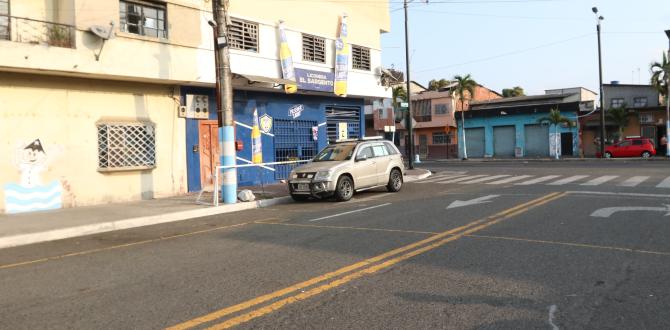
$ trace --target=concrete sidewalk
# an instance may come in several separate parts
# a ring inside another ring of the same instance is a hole
[[[252,209],[280,204],[292,203],[287,184],[271,184],[271,185],[248,187],[239,187],[239,190],[246,189],[252,190],[257,199],[253,202],[239,202],[235,204],[220,204],[220,206],[197,204],[197,194],[124,203],[118,203],[62,209],[50,211],[26,213],[9,215],[0,213],[0,249],[62,239],[171,222]],[[405,181],[410,182],[430,176],[430,171],[419,169],[406,171]],[[202,195],[200,201],[212,203],[212,193]]]

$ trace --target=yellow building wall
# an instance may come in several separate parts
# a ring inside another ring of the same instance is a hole
[[[62,199],[63,207],[68,207],[135,200],[186,193],[185,120],[177,117],[178,104],[175,98],[179,90],[168,86],[69,78],[63,78],[24,74],[3,73],[0,77],[0,131],[3,137],[0,142],[0,210],[4,210],[4,184],[18,183],[21,179],[20,162],[23,149],[34,140],[39,139],[46,154],[47,164],[40,177],[43,184],[59,180],[63,188]],[[98,140],[96,122],[107,119],[118,121],[149,121],[155,125],[156,150],[156,167],[152,170],[102,173],[98,171]]]

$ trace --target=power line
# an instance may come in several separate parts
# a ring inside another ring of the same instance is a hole
[[[518,54],[530,51],[553,46],[559,44],[565,43],[571,41],[584,38],[588,36],[591,36],[595,33],[586,34],[570,38],[553,42],[515,51],[513,51],[496,55],[487,57],[464,62],[460,63],[437,67],[419,70],[415,70],[414,72],[420,72],[435,71],[458,66],[475,63],[487,61],[509,56]]]

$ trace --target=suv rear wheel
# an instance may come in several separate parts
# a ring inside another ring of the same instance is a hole
[[[605,158],[612,158],[612,154],[610,152],[606,152],[605,154]]]
[[[351,199],[353,195],[354,191],[354,185],[352,179],[348,176],[344,175],[340,176],[337,182],[335,193],[335,196],[338,201],[347,201]]]
[[[398,192],[401,188],[403,184],[403,180],[402,173],[397,169],[393,169],[390,173],[389,177],[389,181],[386,187],[389,192]]]

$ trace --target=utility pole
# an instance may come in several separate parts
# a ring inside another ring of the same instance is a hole
[[[407,100],[408,104],[407,113],[408,117],[407,122],[409,150],[408,161],[409,159],[409,169],[414,169],[414,141],[412,123],[413,118],[412,113],[412,108],[410,88],[410,69],[409,48],[408,25],[408,4],[407,0],[404,0],[404,16],[405,38],[406,71],[406,78]]]
[[[236,165],[235,145],[234,143],[235,139],[233,121],[233,100],[232,77],[228,44],[227,39],[228,34],[229,8],[229,0],[212,0],[213,15],[216,21],[216,39],[215,46],[217,86],[220,102],[217,106],[217,117],[220,129],[222,141],[222,151],[221,164],[224,166],[232,166]],[[234,204],[237,200],[237,176],[235,167],[223,170],[223,183],[221,189],[224,203],[229,204]]]
[[[666,92],[666,132],[665,137],[666,135],[666,140],[670,138],[670,76],[667,71],[665,74],[667,91]],[[670,30],[665,30],[665,33],[669,40],[668,57],[668,61],[670,61]],[[670,148],[666,142],[666,157],[670,157]]]
[[[597,7],[593,7],[592,10],[596,16],[597,22],[598,53],[599,63],[599,74],[600,96],[600,151],[601,157],[605,157],[605,110],[603,86],[602,67],[601,37],[601,22],[605,18],[602,16],[598,16],[598,11]]]

